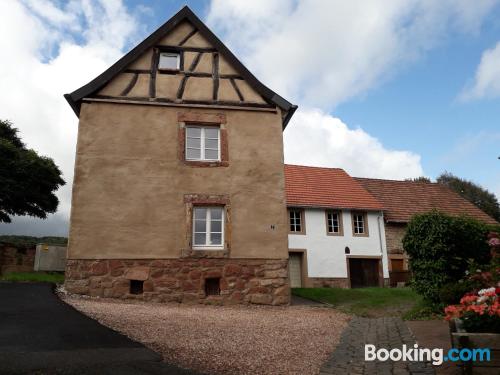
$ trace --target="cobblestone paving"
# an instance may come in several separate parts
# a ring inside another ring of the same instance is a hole
[[[399,318],[378,318],[374,319],[354,317],[344,332],[336,349],[322,367],[320,371],[320,375],[340,374],[345,375],[413,375],[436,374],[431,364],[422,362],[405,362],[401,361],[395,362],[388,360],[384,362],[377,361],[369,362],[364,361],[364,344],[375,344],[377,349],[382,348],[390,349],[395,348],[402,348],[402,345],[413,346],[415,339],[403,321]]]

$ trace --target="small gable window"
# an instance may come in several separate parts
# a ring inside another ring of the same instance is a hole
[[[213,126],[186,126],[186,160],[211,161],[220,161],[220,131],[219,127]]]
[[[161,54],[160,52],[159,60],[158,69],[163,70],[179,70],[180,68],[180,55],[179,53],[171,52],[162,52]]]

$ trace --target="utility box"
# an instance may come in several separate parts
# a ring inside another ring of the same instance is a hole
[[[66,262],[66,258],[67,246],[55,246],[44,244],[38,244],[36,247],[36,251],[34,265],[34,271],[65,271]]]

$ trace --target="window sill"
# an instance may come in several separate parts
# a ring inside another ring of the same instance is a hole
[[[230,164],[226,161],[209,161],[189,160],[184,160],[184,164],[188,166],[197,167],[226,167]]]
[[[229,250],[220,248],[210,249],[205,248],[201,249],[193,248],[195,249],[181,249],[181,258],[229,258]]]

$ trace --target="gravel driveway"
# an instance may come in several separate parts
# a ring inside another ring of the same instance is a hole
[[[165,360],[173,364],[211,374],[317,374],[321,366],[336,346],[343,330],[347,324],[349,317],[333,309],[303,306],[280,307],[236,306],[227,307],[196,305],[195,306],[147,303],[136,301],[126,301],[69,297],[64,297],[66,302],[105,325],[123,333],[162,354]]]

